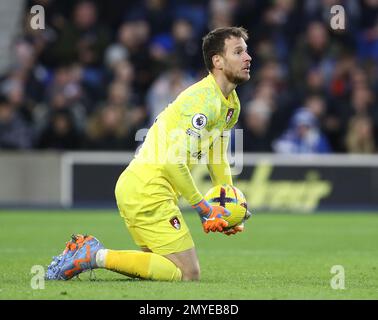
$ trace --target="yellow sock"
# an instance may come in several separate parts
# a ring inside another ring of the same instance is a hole
[[[151,280],[172,281],[177,281],[181,280],[182,276],[181,270],[171,261],[168,259],[155,253],[132,250],[107,250],[105,261],[105,268],[128,276]]]

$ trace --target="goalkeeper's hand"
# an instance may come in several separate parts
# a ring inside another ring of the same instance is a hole
[[[252,214],[251,212],[247,210],[246,214],[242,222],[233,227],[230,228],[223,231],[223,233],[227,235],[228,236],[235,234],[238,232],[243,232],[244,230],[245,221],[250,218],[250,217]]]
[[[225,216],[229,216],[231,214],[228,210],[221,206],[212,206],[204,199],[197,204],[191,207],[196,210],[200,216],[204,231],[207,233],[210,231],[215,232],[217,231],[222,232],[224,228],[228,227],[228,222],[221,217]]]
[[[224,234],[228,236],[235,234],[238,232],[240,232],[244,231],[244,223],[245,222],[241,223],[235,226],[230,228],[223,231]]]

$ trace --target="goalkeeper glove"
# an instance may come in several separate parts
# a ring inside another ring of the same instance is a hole
[[[223,231],[223,233],[229,236],[238,233],[236,232],[240,232],[244,231],[244,224],[247,219],[249,219],[252,214],[252,213],[247,210],[247,211],[243,220],[243,221],[235,226]]]
[[[207,233],[210,231],[215,232],[217,231],[222,232],[224,228],[228,226],[228,222],[221,217],[225,216],[229,216],[231,214],[228,210],[221,206],[212,206],[204,199],[191,207],[196,210],[200,216],[204,231]]]

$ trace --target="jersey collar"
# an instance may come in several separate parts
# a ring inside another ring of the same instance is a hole
[[[218,94],[220,96],[223,103],[224,104],[228,107],[230,107],[232,106],[231,97],[233,94],[234,90],[229,94],[228,99],[226,99],[218,84],[215,79],[213,74],[209,72],[209,73],[208,77],[213,84],[214,88],[215,87]]]

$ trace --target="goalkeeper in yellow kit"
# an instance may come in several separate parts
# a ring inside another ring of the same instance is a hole
[[[243,230],[243,224],[226,231],[227,223],[222,217],[230,214],[224,207],[210,205],[196,187],[190,172],[191,167],[202,158],[207,158],[207,164],[213,184],[232,184],[230,167],[225,153],[229,137],[228,132],[237,122],[240,111],[240,103],[235,90],[236,86],[250,79],[250,58],[245,41],[249,38],[245,29],[236,27],[227,27],[213,30],[204,37],[202,49],[205,64],[209,72],[208,76],[186,89],[159,115],[150,129],[143,144],[133,160],[118,179],[115,190],[117,204],[121,215],[135,242],[143,250],[107,250],[95,237],[78,235],[68,242],[62,255],[55,257],[46,274],[46,279],[69,279],[86,270],[97,268],[104,268],[133,277],[156,280],[199,280],[200,270],[193,240],[178,206],[178,198],[181,194],[199,214],[205,232],[223,232],[229,235]]]

